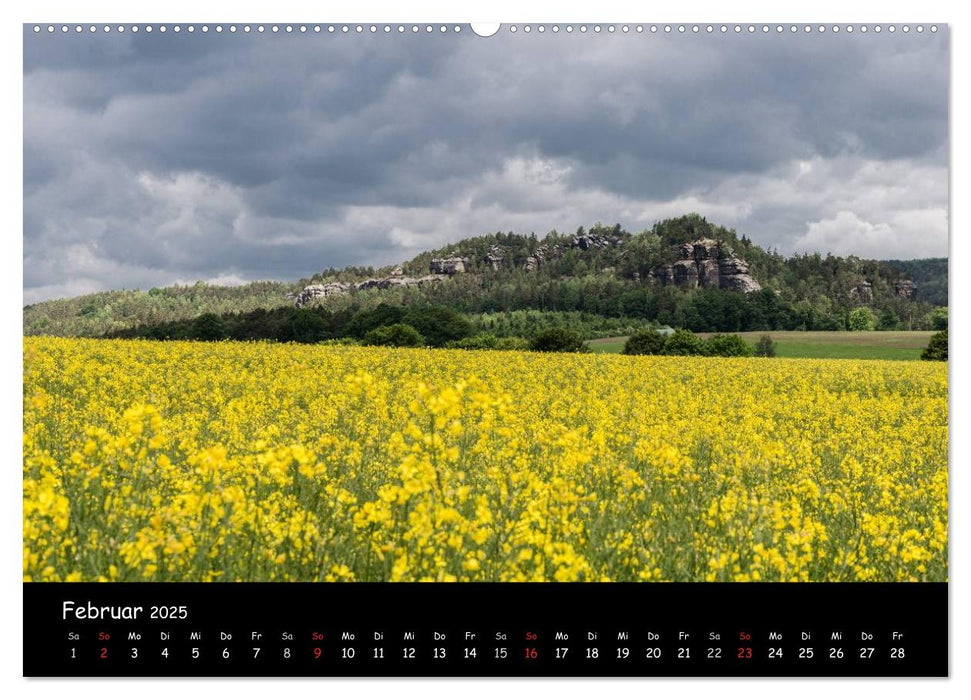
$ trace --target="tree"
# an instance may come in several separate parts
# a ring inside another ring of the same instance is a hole
[[[630,355],[659,355],[663,353],[666,340],[665,335],[653,329],[644,329],[636,332],[629,337],[624,346],[623,354]]]
[[[543,352],[582,352],[587,350],[582,335],[576,331],[561,327],[553,327],[540,332],[531,340],[530,349]]]
[[[668,247],[662,243],[660,237],[650,232],[645,231],[631,237],[626,244],[624,249],[625,253],[619,262],[618,269],[625,278],[637,278],[645,282],[649,274],[657,266],[667,262],[670,255]]]
[[[936,307],[927,315],[927,322],[931,329],[936,331],[945,330],[948,328],[948,307],[944,306]]]
[[[402,323],[412,326],[422,335],[427,343],[434,347],[441,347],[451,341],[456,341],[466,337],[471,334],[472,328],[470,322],[464,317],[449,308],[442,306],[431,306],[412,309],[407,312],[401,320]]]
[[[876,320],[872,311],[866,307],[857,307],[850,312],[848,319],[848,329],[851,331],[870,331],[874,330]]]
[[[928,345],[921,353],[920,359],[934,361],[948,361],[948,331],[944,330],[932,335]]]
[[[328,323],[321,315],[314,310],[308,309],[295,309],[292,320],[292,330],[293,340],[300,343],[315,343],[330,338]]]
[[[754,348],[748,343],[738,334],[714,334],[705,344],[705,353],[711,356],[732,357],[750,357],[754,355]]]
[[[364,345],[402,347],[416,347],[424,345],[424,340],[421,334],[412,326],[405,324],[395,324],[387,326],[381,326],[366,333],[363,340]]]
[[[748,327],[762,329],[782,330],[789,329],[794,325],[790,307],[771,289],[765,288],[749,295],[748,299],[751,309],[751,320]]]
[[[664,347],[663,354],[668,355],[703,355],[705,350],[704,343],[700,338],[690,331],[683,329],[679,329],[667,337]]]
[[[382,326],[391,326],[401,322],[406,311],[401,307],[385,303],[381,303],[373,309],[365,309],[356,313],[345,326],[344,334],[359,338],[363,338],[368,332]]]
[[[777,353],[776,344],[769,335],[761,335],[755,349],[755,355],[759,357],[775,357]]]
[[[193,322],[190,333],[192,339],[207,341],[215,341],[220,340],[226,337],[226,333],[225,326],[222,320],[218,315],[211,313],[204,313],[197,317]]]
[[[877,329],[882,331],[889,330],[897,330],[900,325],[900,319],[894,309],[888,307],[881,311],[877,325]]]

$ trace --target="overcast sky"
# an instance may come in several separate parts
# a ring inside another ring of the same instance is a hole
[[[35,34],[25,27],[24,82],[24,303],[100,290],[195,282],[235,283],[259,279],[295,280],[330,266],[394,263],[447,242],[498,230],[540,234],[603,222],[638,231],[665,217],[697,212],[784,253],[816,250],[881,258],[915,258],[948,254],[947,33],[733,34],[499,34],[486,40],[466,30],[456,35],[171,33]]]

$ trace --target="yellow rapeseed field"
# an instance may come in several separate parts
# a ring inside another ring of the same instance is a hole
[[[764,581],[947,580],[947,364],[929,362],[638,357],[344,347],[28,338],[24,339],[24,580],[357,580],[579,581],[584,580]]]

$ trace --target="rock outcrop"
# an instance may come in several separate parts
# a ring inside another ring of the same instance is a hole
[[[894,282],[893,286],[895,295],[903,298],[912,299],[917,289],[917,284],[910,280],[899,280]]]
[[[430,272],[433,274],[452,275],[467,272],[470,258],[454,256],[453,257],[432,259],[430,265]]]
[[[293,298],[295,307],[300,308],[306,305],[316,299],[325,298],[329,296],[342,295],[346,294],[353,286],[352,284],[337,282],[336,283],[318,284],[308,285],[296,295],[288,295],[288,297]]]
[[[396,269],[389,277],[370,279],[355,283],[336,282],[332,283],[308,285],[296,295],[286,295],[293,299],[295,307],[300,308],[318,299],[334,296],[344,295],[354,290],[385,289],[396,287],[418,286],[447,279],[447,275],[428,275],[421,277],[405,277]]]
[[[621,245],[624,240],[620,237],[609,237],[595,234],[574,235],[566,246],[569,249],[577,249],[585,251],[598,250]],[[549,262],[559,257],[564,251],[559,244],[546,243],[536,248],[532,255],[527,258],[523,266],[524,271],[534,271],[539,269]]]
[[[869,304],[873,302],[875,297],[873,285],[870,281],[864,280],[851,287],[848,295],[851,301],[863,304]],[[912,299],[918,287],[917,284],[910,280],[897,280],[891,283],[894,295],[899,298]]]
[[[723,289],[745,293],[761,290],[761,286],[749,273],[748,263],[718,241],[702,238],[691,242],[675,246],[678,258],[675,262],[656,268],[649,273],[655,282],[664,286],[673,285],[687,289],[700,287]]]
[[[851,300],[865,304],[871,303],[874,299],[872,282],[867,281],[863,281],[851,288],[849,292],[849,296]]]
[[[570,248],[578,248],[584,251],[594,249],[603,249],[608,247],[620,245],[623,239],[617,237],[608,237],[595,234],[585,234],[572,237]]]
[[[387,289],[393,287],[421,286],[428,283],[437,282],[447,278],[448,275],[433,274],[420,277],[393,276],[384,278],[366,280],[355,285],[356,290],[379,289]]]
[[[485,257],[485,260],[495,272],[499,270],[505,258],[505,252],[502,247],[496,244],[490,245],[490,247]]]
[[[543,265],[560,256],[560,247],[556,245],[543,244],[535,249],[532,255],[529,256],[524,264],[524,271],[534,271],[540,269]]]

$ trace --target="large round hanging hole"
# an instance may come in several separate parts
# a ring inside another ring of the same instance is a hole
[[[472,23],[470,26],[474,34],[481,37],[490,37],[498,33],[501,27],[501,23]]]

